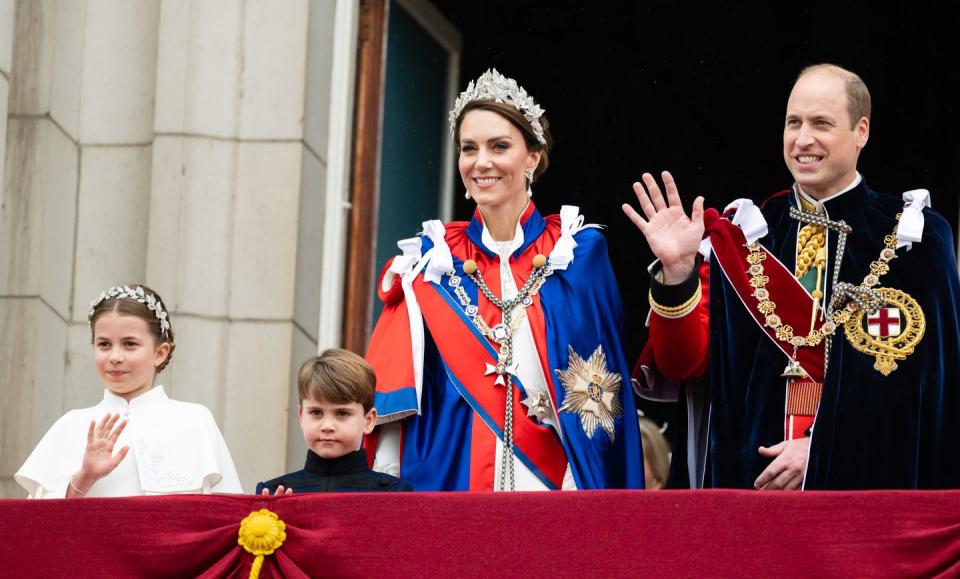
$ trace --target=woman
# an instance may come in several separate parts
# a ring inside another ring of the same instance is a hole
[[[565,206],[559,215],[542,217],[533,205],[530,184],[547,169],[551,138],[543,111],[517,83],[490,69],[461,93],[450,116],[466,195],[478,205],[471,222],[425,222],[422,236],[397,243],[403,252],[387,265],[377,289],[385,305],[367,354],[378,375],[376,402],[380,425],[368,442],[370,452],[376,451],[375,469],[403,477],[417,490],[523,490],[617,488],[643,488],[642,451],[628,371],[620,344],[621,302],[602,236],[594,226],[584,226],[576,207]]]

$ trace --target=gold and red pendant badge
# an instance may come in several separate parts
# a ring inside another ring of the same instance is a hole
[[[853,348],[861,352],[875,357],[874,369],[887,376],[897,369],[897,360],[903,360],[913,352],[925,333],[925,317],[921,308],[915,299],[900,290],[880,287],[875,289],[883,296],[884,304],[874,312],[867,312],[861,309],[851,308],[837,312],[834,317],[839,323],[843,323],[847,340]]]
[[[874,369],[887,377],[898,368],[896,360],[904,360],[912,353],[923,337],[925,330],[925,316],[918,302],[908,294],[900,290],[878,286],[881,277],[890,272],[892,260],[896,259],[897,237],[895,230],[884,238],[885,245],[878,258],[870,264],[868,273],[858,287],[863,293],[872,294],[879,299],[879,305],[874,301],[875,310],[860,306],[854,301],[848,301],[844,308],[834,311],[833,318],[838,325],[843,325],[848,343],[856,350],[875,357]],[[899,224],[902,214],[897,214],[896,219]]]

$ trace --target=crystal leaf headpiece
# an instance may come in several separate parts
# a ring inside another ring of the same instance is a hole
[[[449,112],[449,119],[452,133],[455,129],[456,123],[466,105],[474,100],[490,100],[511,105],[518,110],[531,125],[535,136],[540,143],[545,145],[546,141],[540,119],[545,111],[540,107],[514,79],[508,78],[498,73],[496,69],[489,69],[475,81],[471,81],[465,91],[461,93],[455,102],[454,108]]]
[[[133,288],[126,286],[115,286],[103,292],[95,299],[90,304],[90,308],[88,314],[88,326],[90,323],[95,311],[96,306],[106,299],[115,299],[123,298],[132,299],[146,305],[148,309],[152,311],[160,323],[161,332],[164,337],[169,339],[170,324],[168,320],[168,315],[159,299],[153,293],[147,293],[140,285]]]

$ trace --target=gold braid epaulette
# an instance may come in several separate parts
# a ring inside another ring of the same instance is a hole
[[[693,296],[678,306],[665,306],[656,302],[653,297],[652,290],[648,293],[648,299],[652,310],[658,315],[664,318],[671,319],[681,318],[687,315],[695,309],[699,303],[702,296],[702,287],[699,282]]]

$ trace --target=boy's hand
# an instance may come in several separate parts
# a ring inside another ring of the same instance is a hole
[[[274,496],[289,495],[293,494],[293,488],[285,488],[283,485],[279,485],[275,491]],[[264,488],[261,493],[264,496],[270,496],[270,492],[268,488]]]

